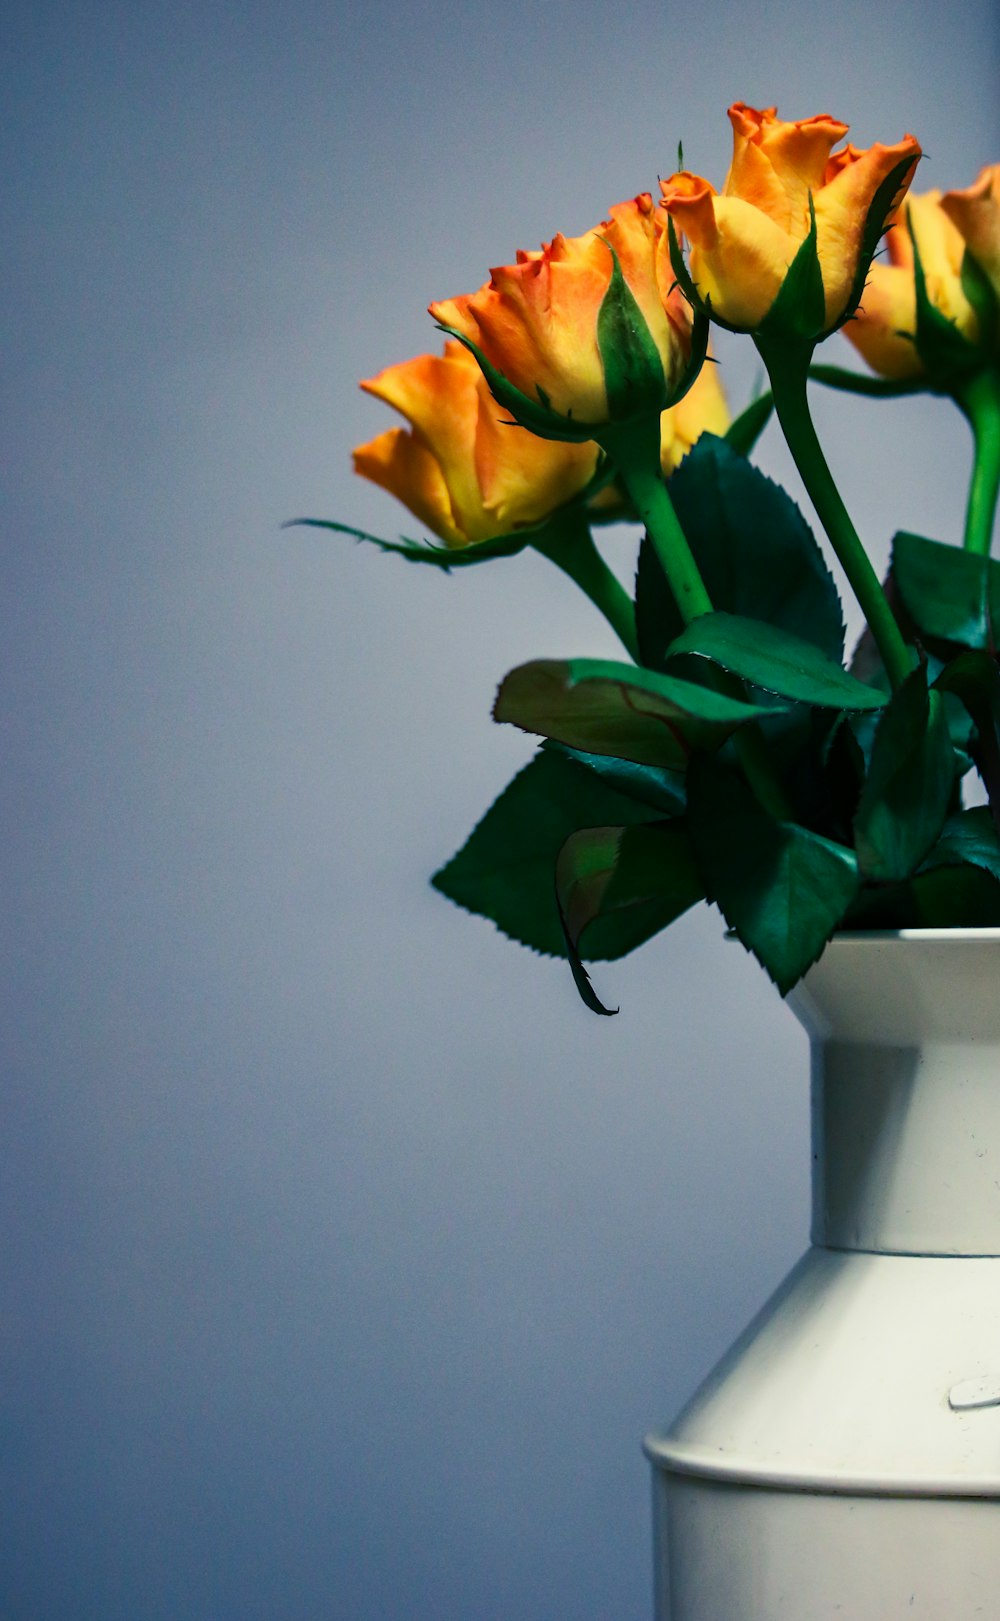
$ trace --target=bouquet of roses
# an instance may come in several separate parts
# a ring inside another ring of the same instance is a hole
[[[706,897],[785,994],[838,930],[1000,925],[1000,566],[989,555],[1000,470],[1000,164],[963,191],[907,195],[921,152],[914,137],[862,151],[842,142],[848,127],[826,115],[791,123],[739,103],[730,109],[734,158],[722,189],[685,170],[616,208],[594,231],[521,253],[475,293],[432,304],[445,349],[389,368],[363,385],[407,420],[355,451],[355,469],[399,497],[438,539],[388,542],[336,523],[321,525],[443,569],[508,557],[531,545],[559,566],[607,616],[628,655],[620,661],[539,658],[509,671],[500,686],[493,714],[544,741],[433,882],[443,893],[536,950],[567,956],[583,1000],[602,1013],[583,961],[620,957]],[[831,475],[809,413],[808,381],[889,398],[923,389],[953,400],[971,424],[975,449],[962,546],[899,532],[886,579],[880,582]],[[840,601],[821,549],[798,508],[748,459],[772,409],[867,625],[848,666]],[[771,387],[731,423],[708,346],[712,324],[751,337]],[[621,519],[645,526],[632,596],[600,555],[594,533]],[[877,375],[814,364],[816,346],[842,328]]]

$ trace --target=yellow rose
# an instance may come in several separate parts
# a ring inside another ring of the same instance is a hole
[[[904,218],[893,224],[886,237],[888,262],[872,264],[859,309],[843,330],[874,371],[890,378],[917,377],[926,371],[925,363],[917,347],[917,301],[913,239],[917,246],[929,303],[952,324],[961,336],[974,343],[978,335],[978,321],[962,287],[961,268],[966,245],[962,234],[947,212],[940,192],[935,190],[922,195],[908,197],[904,207]]]
[[[560,234],[536,252],[519,252],[515,264],[492,269],[490,281],[475,293],[431,304],[430,313],[441,323],[475,342],[487,360],[533,402],[550,403],[553,410],[584,424],[605,424],[612,415],[598,337],[598,317],[611,281],[615,254],[627,287],[641,312],[662,366],[666,392],[675,390],[689,358],[691,347],[691,312],[674,284],[665,245],[664,220],[647,193],[612,208],[609,218],[595,230],[573,239]]]
[[[692,386],[677,405],[665,411],[661,417],[661,464],[664,475],[669,476],[704,432],[723,437],[732,422],[716,364],[708,361],[702,368]]]
[[[759,111],[738,102],[728,111],[734,134],[733,159],[721,195],[701,177],[683,171],[660,183],[665,207],[690,245],[689,273],[699,296],[722,323],[744,332],[759,329],[782,289],[787,272],[811,229],[810,198],[815,212],[817,253],[822,281],[823,311],[812,338],[832,329],[848,313],[863,273],[869,212],[880,187],[907,158],[911,160],[891,202],[898,207],[921,151],[912,135],[891,146],[877,144],[863,152],[848,146],[836,154],[833,149],[847,132],[847,126],[825,115],[795,122],[778,120],[775,107]]]
[[[411,426],[389,430],[353,451],[354,470],[393,494],[450,547],[458,548],[538,523],[585,487],[594,473],[599,453],[595,443],[572,444],[543,440],[506,420],[506,414],[492,398],[476,360],[460,343],[447,342],[443,356],[425,355],[388,368],[360,386],[399,411]]]
[[[960,233],[968,250],[988,279],[996,296],[1000,299],[1000,163],[983,169],[974,185],[962,191],[950,191],[942,198],[941,206]]]

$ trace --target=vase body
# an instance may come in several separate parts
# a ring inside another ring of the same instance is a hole
[[[966,1621],[978,1616],[1000,1621],[1000,929],[840,935],[788,1000],[812,1042],[813,1245],[671,1426],[645,1442],[653,1466],[657,1621]]]

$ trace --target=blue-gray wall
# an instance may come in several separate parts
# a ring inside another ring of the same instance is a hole
[[[563,966],[535,959],[425,886],[531,747],[487,718],[498,676],[530,655],[614,651],[609,632],[543,561],[525,557],[450,579],[280,523],[307,512],[391,533],[413,526],[393,501],[350,477],[349,448],[391,421],[355,380],[436,344],[426,302],[478,285],[488,267],[561,228],[575,234],[673,167],[680,137],[690,166],[722,179],[731,99],[844,117],[860,144],[914,130],[930,153],[919,184],[963,185],[997,155],[997,17],[992,2],[692,5],[527,4],[63,4],[7,0],[2,27],[3,115],[3,903],[0,1239],[0,1616],[12,1621],[634,1621],[649,1614],[649,1527],[642,1431],[669,1416],[801,1249],[806,1227],[806,1046],[786,1009],[705,909],[598,979],[622,1017],[600,1022],[583,1011]],[[969,454],[964,423],[944,404],[854,405],[826,397],[817,410],[850,501],[881,562],[894,526],[954,536]],[[723,373],[738,404],[755,381],[751,354],[730,345]],[[760,455],[779,477],[788,464],[772,429]],[[610,543],[627,571],[635,538]]]

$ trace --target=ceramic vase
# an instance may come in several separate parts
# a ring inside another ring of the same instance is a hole
[[[963,1621],[1000,1619],[1000,929],[838,935],[788,999],[811,1042],[813,1201],[812,1246],[670,1427],[645,1442],[654,1477],[655,1576],[657,1621]]]

